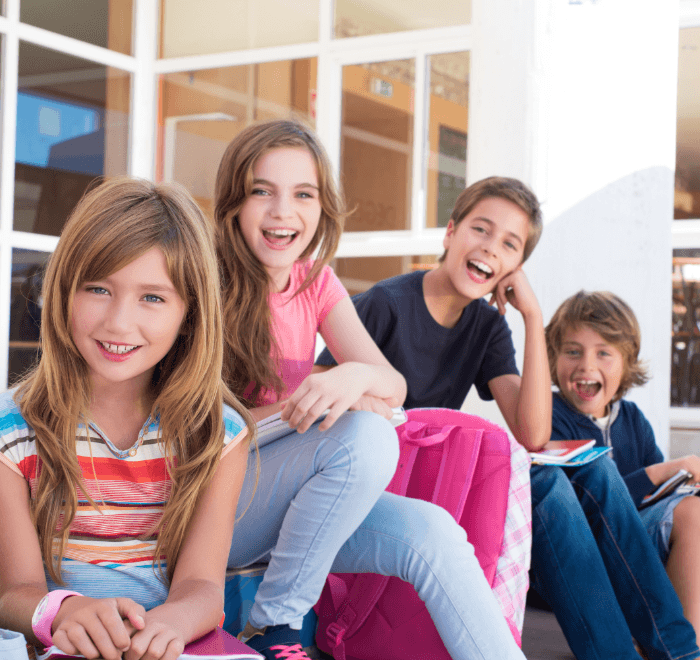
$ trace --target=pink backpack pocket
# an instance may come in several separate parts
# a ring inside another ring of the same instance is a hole
[[[492,586],[503,539],[510,475],[510,443],[504,430],[477,417],[446,409],[417,409],[408,411],[408,421],[397,428],[400,446],[400,456],[397,470],[386,491],[432,502],[446,509],[465,530],[488,581]],[[338,660],[412,660],[418,657],[428,657],[432,660],[451,660],[427,610],[411,585],[397,578],[370,574],[331,574],[316,607],[319,618],[316,640],[318,647]]]

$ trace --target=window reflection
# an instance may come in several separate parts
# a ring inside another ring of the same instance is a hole
[[[66,219],[88,186],[96,177],[126,174],[129,121],[130,75],[125,72],[26,43],[20,43],[18,84],[14,230],[58,236]]]
[[[20,0],[20,20],[25,23],[96,45],[131,55],[131,47],[133,0],[65,0]]]
[[[39,342],[41,311],[43,304],[41,296],[44,268],[48,257],[48,253],[20,249],[14,249],[12,253],[12,278],[11,291],[9,361],[8,386],[15,384],[27,370],[33,366],[39,355]]]
[[[700,249],[678,249],[674,251],[673,262],[672,355],[671,384],[671,406],[700,406]]]
[[[674,214],[675,219],[700,218],[700,27],[680,29],[678,88],[676,176]]]
[[[340,38],[399,32],[409,30],[444,27],[471,23],[471,0],[462,0],[458,3],[451,0],[437,0],[427,3],[420,0],[335,0],[335,36]]]
[[[193,2],[189,0],[161,0],[161,57],[165,58],[314,42],[318,40],[319,28],[319,0],[226,0],[215,2]]]
[[[161,80],[162,90],[162,124],[158,178],[181,182],[193,195],[203,209],[210,214],[213,210],[214,184],[218,164],[230,140],[253,121],[295,116],[313,126],[315,118],[316,59],[291,60],[164,75]]]
[[[343,67],[343,93],[341,159],[341,176],[349,207],[356,209],[346,222],[346,231],[404,230],[410,226],[413,143],[413,100],[415,65],[413,60],[400,60]]]
[[[458,196],[466,187],[467,131],[470,52],[461,52],[431,56],[429,60],[430,68],[430,106],[428,131],[429,149],[427,187],[426,227],[446,227]]]
[[[418,270],[428,270],[436,267],[438,257],[434,255],[416,255],[401,257],[379,257],[339,258],[332,263],[334,270],[345,287],[351,295],[365,291],[381,280]]]

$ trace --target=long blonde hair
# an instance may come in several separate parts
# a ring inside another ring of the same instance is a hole
[[[210,482],[218,464],[224,440],[223,401],[241,413],[252,432],[253,426],[249,413],[230,393],[221,379],[223,355],[222,311],[217,264],[211,227],[190,195],[181,186],[130,179],[113,179],[91,190],[79,202],[65,226],[55,252],[51,256],[44,281],[40,363],[20,384],[15,397],[24,418],[35,431],[40,468],[32,512],[45,565],[53,581],[61,583],[61,561],[70,526],[77,510],[78,488],[96,506],[83,485],[76,453],[78,426],[89,421],[91,389],[88,367],[73,340],[71,330],[72,305],[76,289],[85,281],[100,281],[156,246],[165,256],[169,277],[187,307],[180,333],[168,353],[156,366],[150,385],[153,414],[160,415],[160,441],[172,481],[172,489],[156,531],[158,537],[154,562],[165,556],[170,580],[200,491]]]
[[[240,229],[238,215],[245,200],[252,193],[254,165],[262,155],[276,148],[289,147],[307,149],[314,159],[317,167],[321,216],[317,230],[309,245],[300,256],[300,260],[308,259],[318,248],[317,260],[296,294],[300,293],[310,285],[332,258],[337,248],[346,214],[345,202],[333,178],[331,165],[323,147],[313,131],[296,120],[274,120],[249,126],[233,139],[226,150],[218,169],[215,192],[215,213],[217,249],[222,270],[225,332],[224,378],[231,390],[249,406],[255,406],[262,388],[282,392],[283,384],[279,375],[277,349],[271,327],[272,320],[269,305],[270,279],[263,266],[247,245]]]

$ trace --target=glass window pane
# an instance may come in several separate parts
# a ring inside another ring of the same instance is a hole
[[[671,406],[700,406],[700,249],[675,249],[673,253],[673,262],[672,355],[671,378]]]
[[[410,227],[413,129],[414,60],[395,61],[347,66],[343,70],[342,138],[341,145],[341,178],[350,208],[355,208],[354,213],[346,220],[346,231],[404,230]]]
[[[676,187],[675,191],[674,218],[679,219],[700,218],[700,27],[680,29],[677,128]]]
[[[245,127],[255,121],[283,117],[297,117],[313,126],[315,118],[316,72],[317,68],[316,59],[264,63],[165,75],[161,77],[162,137],[160,141],[159,178],[177,181],[185,185],[207,213],[213,211],[214,186],[218,164],[228,143]]]
[[[426,227],[446,227],[457,197],[466,188],[466,175],[469,74],[470,56],[469,52],[433,55],[429,58],[430,74],[430,105],[428,134],[429,144],[426,221]]]
[[[416,255],[401,257],[365,257],[341,258],[335,259],[332,265],[339,278],[351,295],[365,291],[379,281],[416,270],[427,270],[437,266],[438,255]]]
[[[161,31],[161,57],[174,57],[314,42],[319,39],[318,0],[213,0],[194,4],[191,0],[162,0],[161,7],[162,26]]]
[[[25,23],[96,45],[127,54],[132,53],[132,28],[133,0],[69,0],[20,0],[20,20]]]
[[[435,0],[431,3],[420,0],[335,0],[335,36],[339,38],[398,32],[410,30],[445,27],[471,23],[471,0],[456,2],[452,0]]]
[[[14,230],[53,235],[58,235],[67,217],[91,181],[97,177],[127,174],[130,90],[130,75],[126,72],[21,42],[19,58],[14,225]]]
[[[41,291],[44,269],[49,253],[19,249],[14,249],[12,253],[12,273],[11,294],[8,386],[12,386],[35,362],[39,353],[39,342],[40,320],[42,304]]]

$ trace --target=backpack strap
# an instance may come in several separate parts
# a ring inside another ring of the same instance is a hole
[[[454,430],[446,440],[441,465],[436,481],[434,492],[430,501],[440,506],[446,510],[459,522],[463,512],[478,460],[484,434],[483,429],[467,429],[453,426]]]
[[[345,600],[337,610],[336,619],[326,626],[326,636],[332,650],[332,654],[335,660],[346,660],[344,639],[350,637],[360,628],[367,618],[388,584],[390,577],[374,574],[358,574]],[[332,591],[335,585],[342,588],[338,583],[343,581],[332,573],[328,575],[328,585]]]
[[[400,443],[400,456],[395,474],[386,491],[405,496],[419,448],[442,444],[441,463],[431,501],[442,506],[459,521],[465,503],[480,448],[483,431],[479,429],[465,429],[459,426],[443,426],[422,422],[410,421],[396,428]],[[335,620],[327,625],[325,633],[335,660],[346,660],[344,640],[351,637],[363,624],[386,588],[391,577],[374,574],[358,574],[343,603],[338,607]],[[331,591],[340,591],[345,588],[342,580],[333,574],[328,575],[328,586]],[[464,465],[468,466],[465,474]]]

